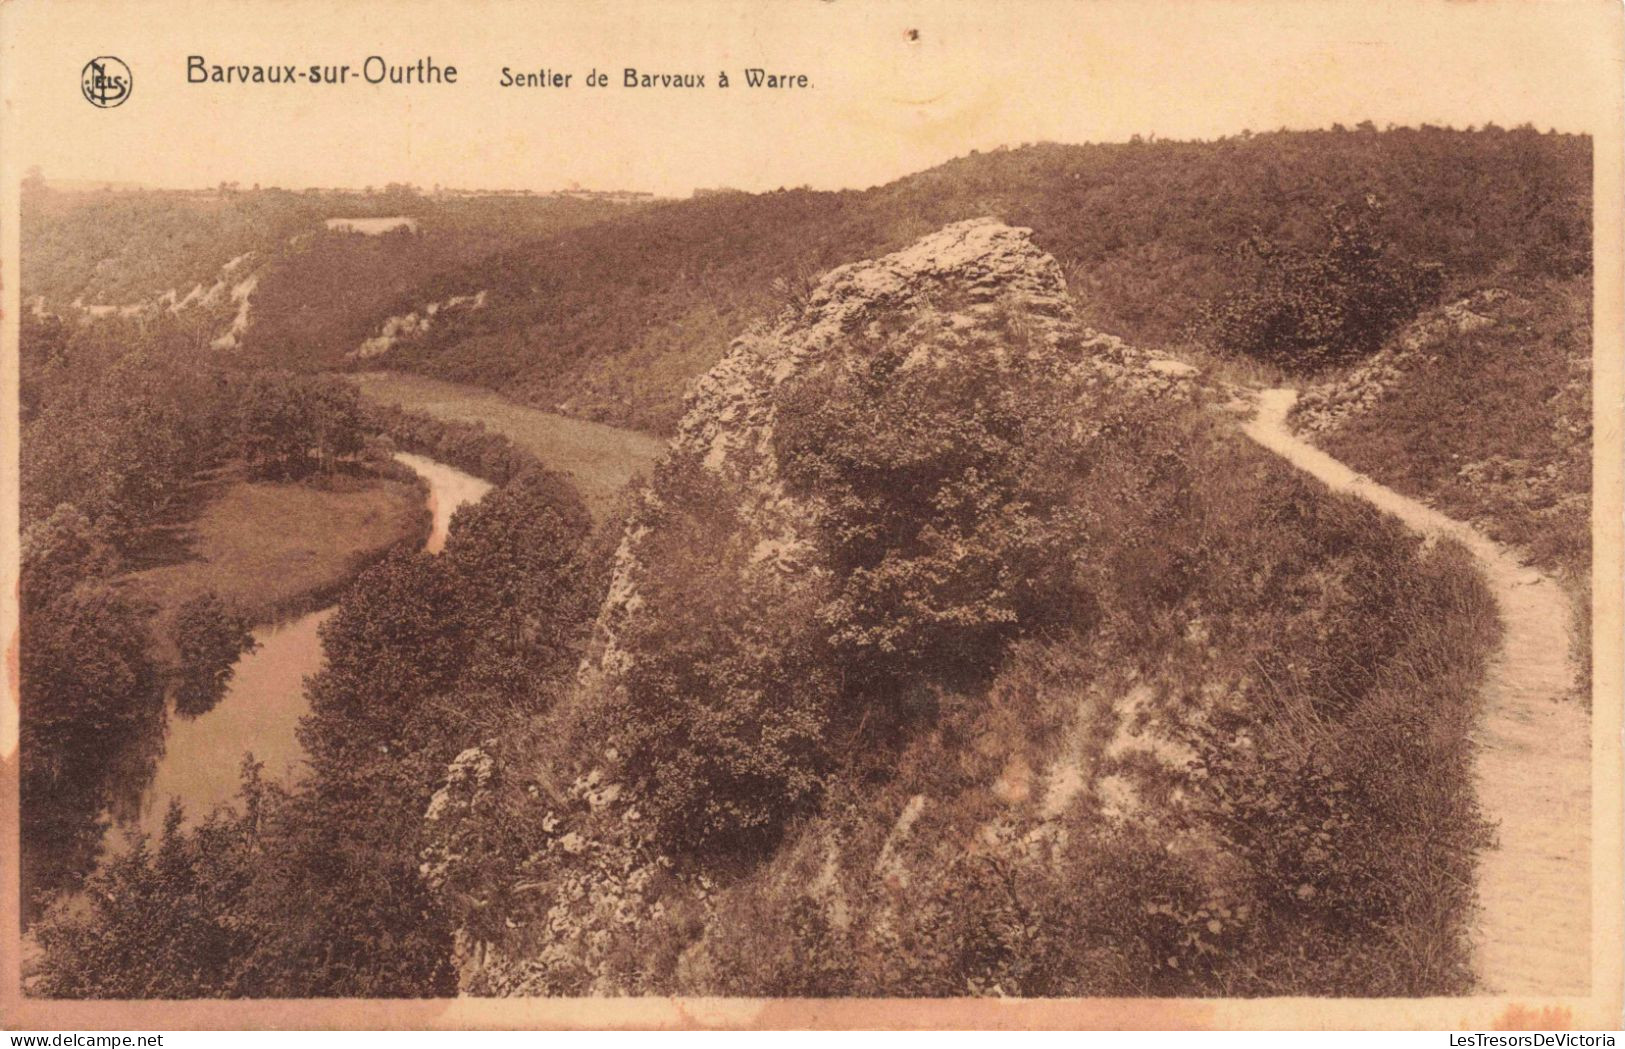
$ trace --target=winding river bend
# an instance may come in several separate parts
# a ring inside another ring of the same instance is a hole
[[[299,721],[309,710],[303,687],[304,678],[320,669],[323,654],[318,629],[335,610],[330,606],[283,624],[253,631],[260,646],[237,661],[226,695],[207,713],[194,719],[171,717],[162,757],[139,803],[139,828],[154,835],[160,832],[172,798],[180,800],[190,821],[233,799],[238,791],[242,758],[250,751],[264,766],[265,776],[286,782],[298,776],[305,756],[295,734]],[[438,554],[445,544],[451,517],[460,506],[481,499],[492,487],[487,482],[427,457],[402,452],[395,457],[423,478],[429,487],[428,505],[434,519],[425,550]]]

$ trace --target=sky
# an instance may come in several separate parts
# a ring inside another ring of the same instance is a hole
[[[359,187],[403,180],[425,187],[636,190],[682,196],[698,186],[867,188],[978,149],[1036,141],[1120,141],[1139,134],[1170,138],[1209,138],[1241,131],[1356,123],[1521,124],[1588,132],[1618,119],[1620,6],[1601,0],[1250,2],[1243,0],[923,2],[900,0],[769,0],[753,3],[620,0],[542,4],[236,0],[230,3],[9,0],[0,5],[0,70],[8,171],[38,165],[48,178],[109,180],[186,188],[217,184]],[[349,65],[358,70],[371,54],[398,66],[426,57],[459,70],[456,85],[189,84],[189,55],[210,64]],[[101,110],[80,96],[80,70],[96,55],[117,55],[135,80],[126,104]],[[627,89],[621,83],[625,70],[706,74],[700,90]],[[500,87],[501,67],[572,73],[568,89]],[[750,66],[808,76],[806,89],[749,89],[741,73]],[[606,89],[582,83],[593,68],[610,74]]]

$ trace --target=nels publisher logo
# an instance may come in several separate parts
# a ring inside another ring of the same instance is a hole
[[[87,100],[99,108],[112,108],[120,105],[129,98],[132,87],[132,75],[127,65],[120,59],[109,55],[91,59],[82,70],[81,81],[82,93]]]

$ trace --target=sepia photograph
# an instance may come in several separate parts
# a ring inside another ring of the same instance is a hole
[[[2,1023],[10,1029],[454,1027],[1617,1028],[1621,1025],[1621,12],[1614,3],[825,2],[577,5],[13,0],[0,7],[4,139],[5,678]]]

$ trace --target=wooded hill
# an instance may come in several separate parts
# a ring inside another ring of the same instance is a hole
[[[120,307],[151,303],[172,290],[181,299],[196,285],[208,288],[232,259],[253,263],[233,273],[237,279],[258,271],[260,285],[255,292],[256,341],[263,346],[313,345],[338,347],[358,313],[362,331],[384,305],[441,270],[483,258],[506,243],[622,214],[637,205],[596,195],[430,195],[393,183],[380,192],[244,190],[226,186],[207,191],[61,191],[37,182],[25,184],[21,229],[23,301],[44,297],[46,310],[60,310],[73,304]],[[416,230],[378,236],[325,228],[329,218],[375,218],[407,215],[416,221]]]
[[[483,385],[541,407],[663,434],[675,423],[686,383],[718,360],[732,337],[829,267],[889,252],[952,221],[988,214],[1035,230],[1035,242],[1061,260],[1086,323],[1146,347],[1178,345],[1202,305],[1253,279],[1235,251],[1252,237],[1286,248],[1309,248],[1321,234],[1324,210],[1330,203],[1376,199],[1384,211],[1383,231],[1396,255],[1443,264],[1446,295],[1492,278],[1568,277],[1590,269],[1590,138],[1520,130],[1390,129],[1361,128],[1245,135],[1208,142],[1141,141],[1108,145],[1038,145],[971,155],[868,191],[725,194],[664,203],[549,235],[520,239],[463,268],[442,272],[404,293],[372,323],[456,295],[488,290],[490,307],[449,318],[418,341],[370,363]],[[311,352],[337,364],[354,332],[347,318],[345,338],[327,346],[315,331],[305,347],[292,346],[268,326],[249,338],[249,347],[285,360]]]

